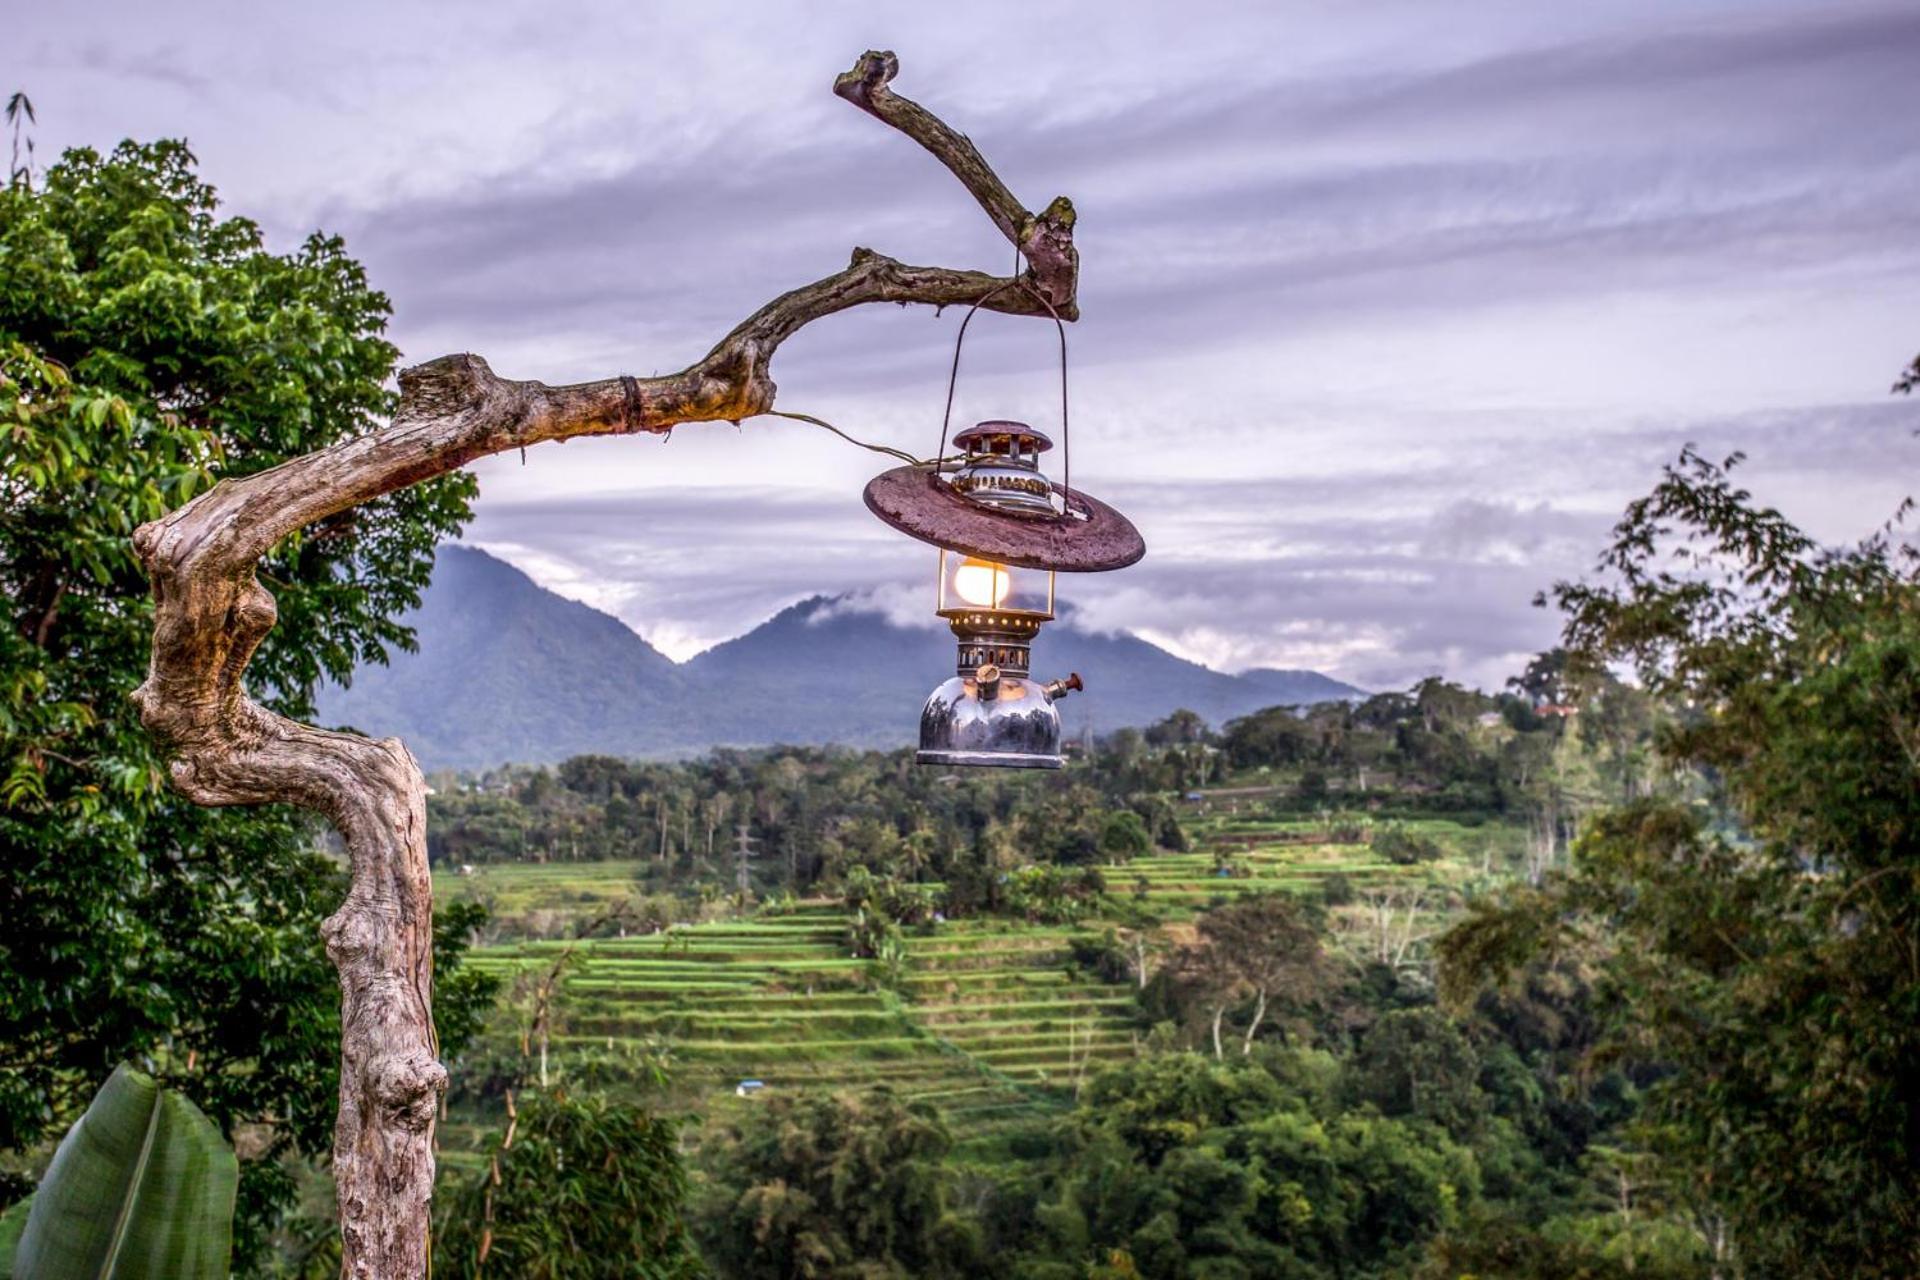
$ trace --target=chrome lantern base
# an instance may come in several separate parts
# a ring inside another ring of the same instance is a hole
[[[1056,701],[1084,687],[1078,674],[1044,684],[1028,677],[1029,643],[1039,628],[1039,621],[988,610],[956,610],[946,614],[958,641],[957,673],[934,690],[923,708],[916,764],[1055,769],[1063,767],[1061,748],[1062,724]]]
[[[1062,767],[1060,716],[1045,686],[1019,677],[993,674],[985,683],[975,676],[950,678],[931,694],[921,715],[920,746],[915,758],[918,764],[1056,769]],[[993,695],[982,697],[983,682]]]

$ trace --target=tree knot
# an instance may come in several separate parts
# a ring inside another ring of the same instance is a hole
[[[837,95],[870,111],[874,97],[886,91],[886,87],[899,71],[898,57],[891,51],[879,51],[869,50],[862,54],[850,70],[836,78],[834,91]]]
[[[399,371],[400,403],[394,418],[429,419],[448,416],[483,399],[499,381],[483,358],[470,352],[442,357]]]
[[[412,1132],[424,1132],[435,1116],[438,1098],[448,1083],[446,1068],[425,1049],[417,1048],[408,1052],[380,1056],[367,1070],[367,1084],[374,1101],[391,1121]]]

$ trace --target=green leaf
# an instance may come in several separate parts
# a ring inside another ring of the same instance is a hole
[[[0,1215],[0,1274],[11,1276],[17,1246],[33,1202],[29,1198],[11,1206]]]
[[[236,1158],[212,1124],[191,1102],[122,1064],[62,1141],[36,1192],[13,1262],[13,1280],[221,1280],[228,1275],[238,1167]]]

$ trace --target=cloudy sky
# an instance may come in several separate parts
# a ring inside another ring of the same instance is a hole
[[[1438,673],[1493,685],[1556,632],[1532,593],[1590,564],[1616,514],[1686,442],[1749,453],[1748,484],[1829,540],[1865,534],[1920,484],[1920,404],[1885,394],[1920,339],[1920,7],[1903,2],[1305,3],[721,3],[118,3],[66,0],[8,13],[0,90],[27,89],[40,112],[39,147],[185,135],[232,210],[257,218],[278,248],[316,227],[341,232],[394,301],[393,336],[410,361],[471,349],[505,375],[565,381],[677,369],[768,296],[839,268],[856,244],[916,262],[1005,270],[1010,251],[960,187],[921,150],[828,92],[863,48],[899,51],[898,88],[968,133],[1030,208],[1067,193],[1080,209],[1083,321],[1072,328],[1076,481],[1135,516],[1151,550],[1134,570],[1061,582],[1085,625],[1128,629],[1219,668],[1311,667],[1375,688]],[[765,419],[654,438],[567,443],[481,464],[482,497],[467,537],[685,657],[814,592],[865,591],[901,617],[927,617],[932,555],[873,521],[858,490],[884,462],[799,423]],[[779,404],[919,454],[933,451],[956,315],[885,308],[817,323],[781,350]],[[1034,322],[987,316],[973,326],[957,415],[1054,421],[1053,337]]]

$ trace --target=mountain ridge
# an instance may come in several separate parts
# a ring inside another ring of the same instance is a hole
[[[615,617],[542,588],[519,569],[476,548],[450,544],[440,547],[432,583],[405,622],[416,630],[419,650],[359,668],[350,687],[325,686],[318,697],[321,720],[403,738],[427,768],[483,768],[505,763],[551,763],[579,753],[664,757],[723,746],[836,743],[854,747],[900,747],[913,741],[924,696],[953,668],[953,640],[947,629],[903,627],[845,597],[816,595],[783,608],[757,627],[676,664]],[[1151,723],[1186,706],[1216,723],[1266,706],[1361,696],[1363,691],[1315,672],[1266,669],[1231,676],[1179,657],[1135,636],[1079,631],[1068,618],[1045,629],[1033,647],[1036,676],[1082,672],[1089,690],[1061,705],[1069,734]]]

